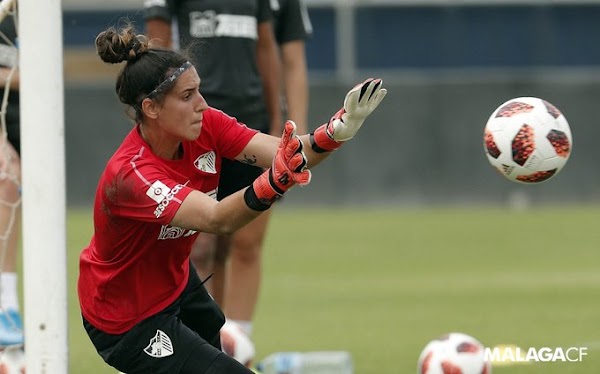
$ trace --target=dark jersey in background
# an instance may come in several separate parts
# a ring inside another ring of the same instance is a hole
[[[271,0],[270,2],[274,17],[274,30],[277,41],[280,45],[290,41],[299,40],[304,40],[312,34],[312,27],[306,6],[303,0]]]
[[[262,120],[263,116],[267,119],[261,78],[256,64],[257,24],[272,21],[272,15],[268,0],[158,0],[146,3],[145,18],[159,17],[171,22],[175,21],[181,50],[189,52],[201,78],[201,92],[209,104],[237,118],[249,126],[268,133],[268,120]],[[258,116],[262,119],[253,123],[249,120]]]

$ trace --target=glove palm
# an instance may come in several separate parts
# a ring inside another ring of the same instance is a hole
[[[361,127],[365,120],[378,106],[387,94],[387,90],[382,87],[383,80],[378,79],[369,78],[349,91],[344,100],[343,108],[338,111],[328,122],[320,127],[311,135],[312,147],[316,152],[323,152],[337,149],[344,142],[354,137]]]

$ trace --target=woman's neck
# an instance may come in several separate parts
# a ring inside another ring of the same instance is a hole
[[[138,127],[140,135],[150,148],[155,155],[161,158],[169,160],[177,160],[183,158],[183,147],[181,141],[171,142],[168,141],[168,137],[157,134],[145,125],[141,124]]]

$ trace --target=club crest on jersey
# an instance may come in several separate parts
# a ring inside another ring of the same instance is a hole
[[[207,173],[214,174],[216,173],[216,155],[214,151],[210,151],[203,154],[198,157],[194,162],[194,166],[199,170]]]
[[[166,333],[158,329],[155,335],[151,340],[149,344],[144,350],[145,353],[152,357],[160,358],[169,356],[173,354],[174,352],[173,346],[171,340]]]

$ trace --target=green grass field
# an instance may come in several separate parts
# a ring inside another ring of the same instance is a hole
[[[273,351],[348,350],[352,354],[357,374],[416,373],[416,363],[421,350],[429,340],[449,331],[461,331],[475,336],[487,346],[510,342],[523,348],[588,346],[588,356],[578,363],[544,363],[494,368],[494,373],[541,373],[545,374],[594,373],[600,369],[600,231],[600,207],[533,209],[522,212],[498,209],[376,210],[318,210],[279,208],[274,213],[265,250],[263,286],[256,317],[254,338],[260,358]],[[81,326],[75,290],[78,252],[89,240],[92,228],[90,211],[73,210],[68,213],[70,373],[116,373],[99,359]]]

